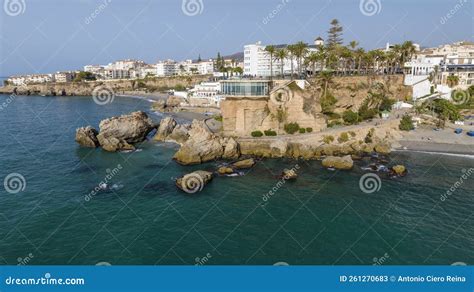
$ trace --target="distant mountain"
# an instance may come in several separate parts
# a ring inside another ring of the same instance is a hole
[[[226,59],[234,59],[239,62],[242,62],[244,59],[244,52],[238,52],[236,53],[235,53],[231,55],[223,56],[225,60]]]

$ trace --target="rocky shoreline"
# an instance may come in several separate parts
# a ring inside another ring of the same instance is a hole
[[[254,158],[284,158],[321,160],[322,166],[329,169],[350,170],[354,167],[354,160],[360,160],[364,157],[381,155],[386,156],[391,153],[391,145],[388,140],[379,138],[371,130],[367,135],[365,141],[353,140],[338,144],[326,143],[322,142],[316,145],[288,142],[282,139],[269,142],[247,139],[241,140],[214,134],[203,121],[194,120],[191,124],[179,124],[171,117],[166,117],[156,126],[144,112],[134,112],[128,115],[106,119],[100,122],[99,131],[90,126],[83,127],[76,130],[76,141],[81,146],[94,148],[101,147],[106,151],[112,152],[128,150],[135,150],[135,145],[154,135],[153,140],[161,142],[172,142],[181,146],[173,157],[176,162],[182,165],[191,165],[220,160],[232,162],[218,168],[215,173],[220,175],[233,176],[239,175],[239,170],[253,167],[256,163]],[[202,171],[198,171],[179,178],[176,182],[177,187],[191,194],[196,188],[197,180],[199,190],[212,179],[214,174]],[[404,166],[396,166],[389,168],[383,166],[390,175],[402,176],[406,174]],[[283,176],[296,180],[297,174],[290,175],[283,170]],[[375,163],[372,170],[378,171],[379,166]],[[193,183],[186,182],[192,178]]]

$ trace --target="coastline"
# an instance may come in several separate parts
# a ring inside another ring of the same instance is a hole
[[[395,152],[405,152],[403,151],[412,152],[416,152],[430,154],[450,155],[470,157],[470,158],[474,158],[474,145],[458,144],[450,143],[428,142],[402,140],[397,142],[401,145],[393,148]]]

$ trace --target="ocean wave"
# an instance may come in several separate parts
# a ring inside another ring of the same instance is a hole
[[[474,155],[470,154],[453,153],[447,152],[428,151],[414,150],[403,150],[399,149],[401,150],[394,150],[394,152],[403,152],[420,153],[434,155],[439,155],[448,156],[465,158],[474,159]]]

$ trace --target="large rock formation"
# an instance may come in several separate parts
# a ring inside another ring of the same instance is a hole
[[[185,165],[193,164],[197,164],[222,158],[227,159],[234,159],[240,156],[239,146],[235,140],[231,138],[221,138],[213,134],[207,127],[203,121],[194,120],[187,134],[189,137],[182,145],[174,157],[178,163]]]
[[[159,141],[165,141],[165,140],[173,131],[177,124],[175,120],[171,117],[166,117],[161,120],[156,134],[154,138],[154,140]]]
[[[176,186],[185,192],[191,194],[199,192],[203,189],[205,185],[211,181],[213,177],[213,173],[206,171],[199,170],[194,172],[187,174],[180,178],[176,179]]]
[[[141,142],[145,140],[148,133],[154,129],[153,123],[144,112],[134,112],[128,115],[123,115],[119,117],[114,117],[100,121],[100,131],[98,135],[96,130],[89,126],[84,128],[77,129],[76,134],[76,140],[80,145],[90,147],[95,147],[99,145],[105,150],[111,152],[123,150],[131,150],[136,149],[132,144]]]
[[[97,138],[98,132],[98,131],[90,126],[85,127],[77,128],[76,133],[75,141],[79,144],[84,147],[88,147],[95,148],[99,146],[99,142]]]
[[[353,161],[350,155],[345,156],[341,157],[330,156],[323,159],[322,164],[325,167],[329,168],[333,168],[343,170],[348,170],[352,169],[353,165]]]

